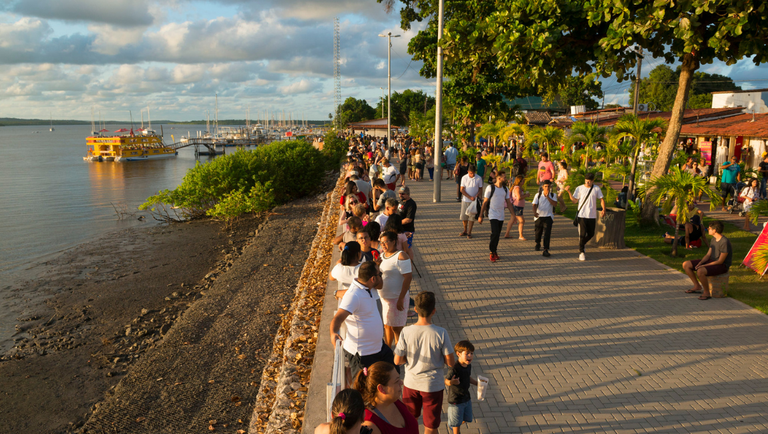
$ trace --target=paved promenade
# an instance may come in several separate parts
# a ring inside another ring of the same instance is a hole
[[[697,300],[697,296],[682,293],[692,285],[685,275],[629,250],[587,249],[587,262],[578,262],[576,230],[567,219],[557,216],[553,228],[552,257],[545,258],[533,250],[533,221],[530,203],[525,209],[527,242],[502,238],[499,248],[500,262],[492,263],[488,260],[489,222],[474,226],[473,239],[460,238],[459,205],[455,200],[456,182],[443,180],[442,203],[432,204],[432,182],[408,183],[418,207],[415,241],[416,265],[422,276],[415,275],[412,291],[431,290],[439,297],[435,323],[448,329],[453,343],[469,338],[476,347],[473,375],[481,374],[491,379],[487,401],[473,402],[476,421],[462,429],[462,433],[728,432],[768,432],[768,317],[734,299]],[[440,433],[449,431],[444,423]]]

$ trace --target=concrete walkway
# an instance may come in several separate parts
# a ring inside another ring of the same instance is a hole
[[[545,258],[533,250],[533,221],[530,203],[526,208],[526,241],[502,239],[499,248],[500,262],[488,262],[489,223],[475,227],[473,239],[460,238],[459,205],[455,200],[456,182],[443,180],[442,203],[432,204],[432,182],[408,183],[418,207],[415,241],[416,264],[422,277],[415,276],[412,293],[422,290],[434,291],[439,299],[435,323],[448,329],[453,343],[469,338],[476,348],[473,372],[491,378],[488,400],[473,403],[476,421],[462,429],[462,433],[726,432],[768,432],[768,317],[733,299],[700,300],[683,292],[691,286],[686,276],[629,249],[616,251],[587,249],[587,262],[577,262],[576,230],[567,219],[556,217],[553,229],[552,257]],[[441,433],[449,430],[443,423]]]

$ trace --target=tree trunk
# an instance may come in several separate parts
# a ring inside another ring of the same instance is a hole
[[[640,143],[637,143],[632,162],[632,165],[630,173],[629,185],[627,199],[629,201],[633,201],[635,196],[635,187],[636,171],[639,153],[640,147]]]
[[[696,54],[688,53],[683,58],[680,74],[678,88],[669,123],[668,129],[663,142],[660,147],[658,156],[651,173],[651,178],[654,179],[664,175],[668,170],[680,134],[685,107],[688,97],[694,71],[698,69],[699,62]],[[641,217],[642,222],[646,224],[652,223],[656,223],[658,215],[656,207],[651,199],[652,189],[646,191]]]

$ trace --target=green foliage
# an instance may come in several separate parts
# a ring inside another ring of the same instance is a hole
[[[426,94],[421,90],[413,91],[415,90],[407,89],[401,93],[396,91],[391,94],[391,105],[392,111],[391,124],[402,127],[409,126],[412,112],[420,113],[424,114],[435,105],[435,98]],[[387,104],[385,95],[384,99],[380,99],[375,108],[375,116],[387,117]]]
[[[274,204],[274,199],[273,190],[271,187],[272,182],[268,181],[265,186],[258,182],[247,193],[242,189],[225,194],[223,198],[211,208],[206,211],[206,215],[223,220],[230,223],[242,214],[263,212],[269,210]]]
[[[339,166],[346,155],[349,149],[348,143],[345,139],[338,137],[335,129],[330,129],[326,134],[324,138],[322,153],[326,159],[328,166],[334,168]]]
[[[251,151],[239,150],[234,153],[219,157],[205,164],[197,163],[195,167],[189,170],[178,187],[173,190],[164,190],[149,198],[138,208],[159,213],[165,219],[172,220],[200,218],[206,215],[214,215],[231,219],[241,209],[261,209],[268,204],[280,204],[315,192],[324,176],[327,159],[309,143],[298,141],[274,142]],[[267,191],[271,194],[271,200],[264,199]]]
[[[673,107],[677,91],[677,86],[680,76],[680,67],[674,72],[669,66],[662,64],[653,69],[647,78],[641,79],[640,84],[640,102],[652,104],[652,108],[662,111],[670,111]],[[733,90],[740,90],[741,88],[735,85],[730,77],[702,72],[694,72],[687,108],[711,108],[712,98],[711,92]],[[633,97],[635,86],[634,81],[629,88],[630,101]]]
[[[545,146],[544,151],[550,154],[550,146],[554,146],[556,150],[559,149],[559,145],[565,141],[565,135],[563,130],[552,126],[548,126],[546,127],[536,127],[530,130],[528,135],[529,139]]]
[[[586,75],[576,76],[572,75],[567,77],[555,87],[548,90],[544,94],[542,98],[545,103],[550,104],[557,100],[564,106],[584,105],[587,110],[594,110],[599,108],[599,102],[593,98],[602,98],[604,94],[601,87],[601,82],[597,80],[597,74],[584,74]]]
[[[572,135],[568,138],[570,143],[581,142],[586,146],[584,150],[585,156],[583,160],[586,167],[589,158],[586,158],[592,154],[593,158],[595,157],[595,146],[600,145],[606,146],[608,142],[607,135],[607,129],[591,123],[577,122],[571,126]],[[576,152],[580,153],[581,151]]]
[[[358,122],[373,119],[377,117],[377,112],[368,104],[366,100],[361,99],[359,100],[349,96],[340,107],[339,114],[340,112],[342,126],[346,127],[351,122]]]

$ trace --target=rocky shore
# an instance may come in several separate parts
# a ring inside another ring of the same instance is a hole
[[[325,194],[280,206],[267,215],[242,219],[230,232],[222,232],[220,223],[205,221],[121,232],[83,245],[35,268],[38,278],[13,286],[12,294],[29,302],[13,336],[13,347],[2,355],[0,365],[1,433],[115,432],[191,432],[247,429],[264,366],[283,312],[288,308],[315,233]]]

